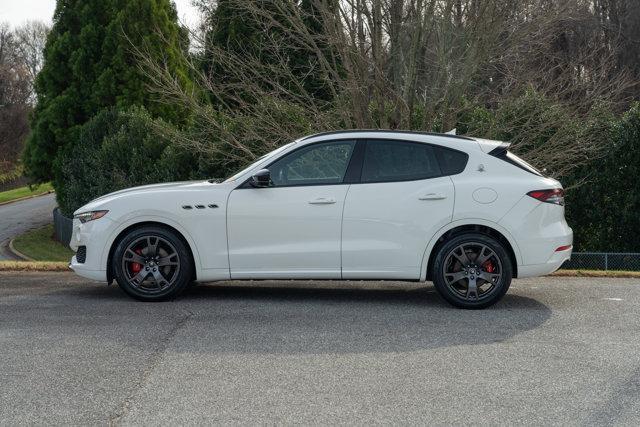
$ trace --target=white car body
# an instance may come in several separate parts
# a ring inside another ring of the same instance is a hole
[[[515,277],[529,277],[552,273],[571,255],[572,231],[564,220],[564,206],[540,201],[527,195],[529,191],[562,188],[556,180],[537,175],[489,153],[500,148],[500,142],[445,135],[383,131],[347,131],[310,136],[280,148],[223,183],[187,182],[151,185],[119,191],[96,199],[79,209],[76,213],[107,210],[105,217],[83,223],[74,219],[71,248],[87,247],[83,264],[74,255],[69,266],[80,276],[99,281],[112,280],[108,268],[114,243],[125,230],[142,223],[164,224],[183,236],[192,254],[197,282],[234,279],[371,279],[425,281],[429,276],[429,264],[434,247],[440,238],[453,229],[481,227],[508,242]],[[469,159],[461,173],[425,179],[406,181],[256,188],[243,186],[258,170],[306,145],[341,140],[383,140],[387,139],[440,146],[466,153]]]

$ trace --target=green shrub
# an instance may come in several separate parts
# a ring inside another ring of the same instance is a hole
[[[610,133],[610,137],[602,141],[608,148],[604,156],[596,158],[586,165],[576,170],[566,181],[570,184],[583,183],[567,193],[567,219],[574,231],[574,241],[576,249],[582,251],[640,252],[640,240],[636,236],[640,235],[640,153],[640,104],[636,104],[620,119],[615,122]]]
[[[80,128],[77,142],[66,147],[57,161],[54,185],[57,195],[58,204],[65,215],[70,216],[75,210],[95,198],[124,188],[152,183],[187,179],[193,176],[193,156],[172,146],[167,138],[157,130],[169,125],[157,119],[153,120],[143,108],[135,108],[121,113],[115,109],[105,109]]]

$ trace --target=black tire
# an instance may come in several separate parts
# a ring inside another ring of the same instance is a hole
[[[434,261],[432,278],[435,286],[440,295],[451,304],[459,308],[472,309],[481,309],[492,305],[499,301],[507,292],[511,282],[513,273],[511,259],[502,243],[487,235],[476,233],[468,233],[453,237],[439,248]]]
[[[113,253],[111,263],[114,277],[122,290],[132,297],[142,301],[164,301],[175,298],[186,289],[193,279],[193,265],[190,253],[186,245],[180,237],[171,229],[159,226],[144,226],[132,230],[119,241]]]

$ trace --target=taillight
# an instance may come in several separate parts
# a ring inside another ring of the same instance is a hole
[[[555,188],[557,189],[539,190],[532,191],[526,194],[542,202],[550,203],[559,205],[564,206],[565,203],[564,198],[564,189]]]

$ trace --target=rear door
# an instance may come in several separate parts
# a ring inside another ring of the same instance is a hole
[[[440,165],[441,161],[446,163],[448,159],[443,159],[443,154],[467,156],[466,154],[423,143],[397,140],[380,140],[366,140],[360,183],[351,185],[345,201],[342,234],[342,278],[348,279],[386,278],[391,279],[418,279],[424,251],[428,242],[437,230],[451,221],[454,204],[454,187],[452,181]]]

